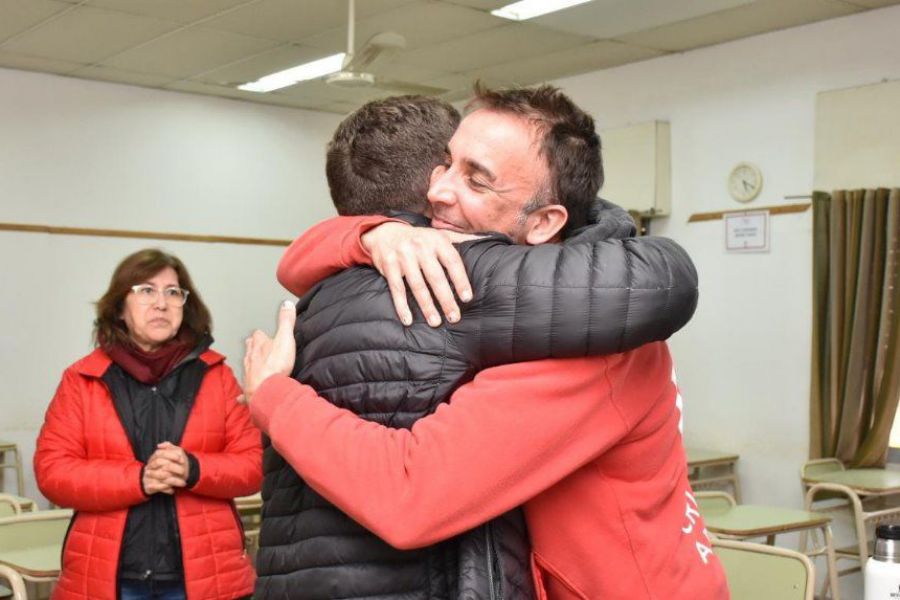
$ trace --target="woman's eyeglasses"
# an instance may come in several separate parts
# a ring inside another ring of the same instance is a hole
[[[158,300],[160,292],[168,305],[174,307],[182,307],[186,302],[190,291],[174,286],[165,288],[160,290],[153,286],[148,284],[140,284],[130,287],[141,305],[150,305],[155,304]]]

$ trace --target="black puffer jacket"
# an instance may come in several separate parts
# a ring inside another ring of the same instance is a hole
[[[373,269],[357,266],[319,283],[299,302],[297,377],[336,405],[390,427],[407,428],[448,399],[455,388],[472,379],[477,371],[494,365],[553,357],[570,357],[619,352],[669,337],[691,318],[697,301],[697,278],[690,259],[676,243],[662,238],[633,238],[634,224],[623,210],[610,204],[599,204],[595,224],[574,233],[565,243],[534,247],[515,246],[499,235],[459,246],[474,288],[474,300],[465,306],[459,323],[431,329],[416,310],[412,327],[404,327],[396,318],[385,280]],[[534,597],[529,570],[527,536],[518,510],[437,546],[411,551],[396,551],[314,492],[268,444],[264,451],[263,518],[257,562],[258,578],[255,597],[319,600],[339,598],[420,599],[485,598],[525,599]]]

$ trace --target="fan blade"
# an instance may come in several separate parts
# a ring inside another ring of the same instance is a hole
[[[345,67],[345,70],[356,71],[363,71],[383,55],[393,53],[406,47],[406,40],[402,35],[392,32],[383,32],[375,35],[370,38],[359,51],[354,54],[349,62]]]
[[[375,80],[375,87],[387,91],[397,92],[403,94],[407,94],[433,96],[439,95],[449,91],[448,89],[410,82],[377,78]]]

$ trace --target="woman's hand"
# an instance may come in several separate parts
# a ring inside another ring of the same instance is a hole
[[[149,464],[144,467],[142,479],[142,486],[144,494],[148,496],[158,493],[164,493],[170,495],[174,493],[173,486],[166,482],[171,477],[167,471],[149,468]]]
[[[174,493],[174,488],[185,487],[190,473],[190,465],[185,450],[166,441],[158,445],[157,449],[147,462],[144,472],[143,482],[144,490],[147,495],[160,492],[170,494]]]

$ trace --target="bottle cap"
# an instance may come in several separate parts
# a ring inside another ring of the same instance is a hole
[[[879,525],[876,529],[876,537],[891,540],[900,540],[900,524],[885,524],[883,525]]]

